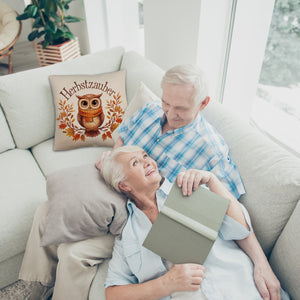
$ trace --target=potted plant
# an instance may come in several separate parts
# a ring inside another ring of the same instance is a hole
[[[28,36],[28,41],[33,41],[36,39],[41,40],[35,45],[40,64],[42,66],[54,63],[76,57],[80,55],[79,44],[78,40],[70,30],[67,24],[81,21],[81,18],[68,15],[66,14],[69,9],[69,4],[74,0],[32,0],[30,4],[25,7],[24,12],[16,17],[19,20],[33,19],[32,24],[32,31]]]

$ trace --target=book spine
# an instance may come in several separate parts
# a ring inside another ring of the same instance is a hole
[[[161,213],[162,213],[166,216],[176,221],[186,227],[200,234],[213,241],[215,241],[217,237],[218,233],[214,230],[192,219],[165,205],[161,208]]]

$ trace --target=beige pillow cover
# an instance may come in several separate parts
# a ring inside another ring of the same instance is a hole
[[[56,113],[56,124],[55,133],[54,150],[67,150],[81,147],[98,146],[112,146],[114,143],[112,138],[112,134],[122,121],[127,104],[125,85],[125,69],[121,71],[96,75],[57,75],[49,76]]]
[[[41,246],[52,245],[57,245],[62,243],[79,241],[90,238],[102,236],[110,233],[119,237],[127,221],[126,197],[112,189],[105,183],[99,172],[94,165],[89,164],[65,169],[53,173],[47,177],[47,192],[49,204],[49,210],[47,215],[45,228],[41,242]]]

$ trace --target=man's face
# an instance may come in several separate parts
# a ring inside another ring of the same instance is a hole
[[[191,123],[195,119],[197,115],[200,110],[200,104],[196,105],[193,96],[194,92],[194,88],[191,84],[181,85],[167,84],[167,83],[163,85],[162,108],[166,115],[168,124],[172,129],[177,129],[185,126]]]
[[[122,164],[124,173],[126,178],[123,182],[130,191],[142,191],[149,187],[154,187],[154,192],[161,181],[161,176],[159,173],[156,162],[151,158],[148,155],[145,151],[137,151],[139,152],[119,153],[117,160]]]

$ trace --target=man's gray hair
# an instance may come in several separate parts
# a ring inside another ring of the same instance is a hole
[[[194,86],[194,94],[193,96],[196,104],[200,104],[208,95],[208,86],[206,78],[204,72],[196,65],[187,64],[185,65],[178,65],[173,67],[167,71],[162,79],[161,86],[167,83],[168,84],[181,85],[190,84]]]
[[[128,153],[133,152],[144,151],[143,149],[137,146],[131,145],[127,145],[114,149],[111,153],[105,160],[102,165],[100,172],[106,183],[112,186],[116,191],[121,192],[119,188],[119,183],[125,180],[126,178],[124,171],[123,166],[117,159],[118,156],[122,153]]]

